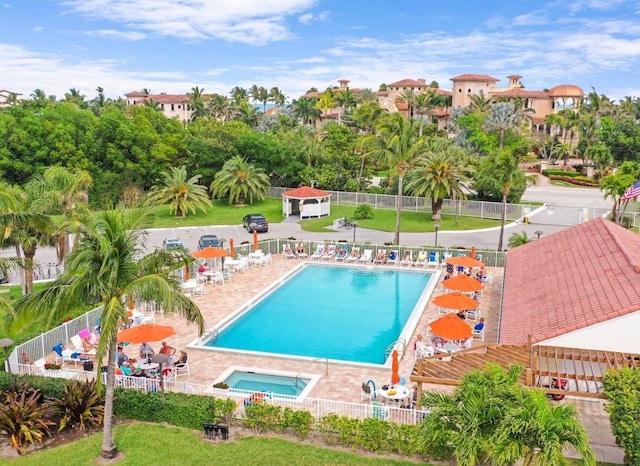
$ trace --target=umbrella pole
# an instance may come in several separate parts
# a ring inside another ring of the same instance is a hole
[[[161,362],[159,365],[159,378],[162,395],[163,401],[164,402],[166,401],[165,390],[164,386],[163,369],[163,365]]]

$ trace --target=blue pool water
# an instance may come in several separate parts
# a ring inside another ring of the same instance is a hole
[[[378,268],[319,266],[308,264],[241,316],[220,331],[217,339],[208,341],[205,346],[249,351],[378,364],[385,364],[385,349],[397,340],[433,274],[410,271],[401,271]]]
[[[309,382],[309,379],[258,373],[253,372],[235,371],[224,381],[232,388],[260,392],[270,392],[278,394],[297,396],[302,392]]]

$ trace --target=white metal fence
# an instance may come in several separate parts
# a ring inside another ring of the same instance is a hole
[[[491,219],[500,219],[502,212],[502,203],[468,200],[457,200],[445,199],[443,203],[442,214],[475,217]],[[396,195],[377,194],[353,192],[328,191],[331,195],[331,204],[343,206],[357,206],[366,204],[378,209],[396,210]],[[407,196],[402,196],[402,211],[431,213],[431,201],[423,197]],[[530,210],[531,206],[516,204],[507,204],[506,219],[512,221],[519,219]],[[281,194],[291,188],[271,187],[269,191],[269,198],[281,198]]]

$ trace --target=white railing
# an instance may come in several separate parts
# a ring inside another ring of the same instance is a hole
[[[470,200],[460,200],[444,199],[442,207],[442,214],[493,219],[501,219],[502,211],[502,203]],[[328,191],[331,196],[331,204],[345,206],[357,206],[366,204],[378,209],[396,210],[396,195],[333,191]],[[431,201],[423,197],[407,196],[402,196],[402,211],[431,213]],[[530,210],[530,206],[518,204],[507,204],[506,217],[507,221],[514,221],[521,218]],[[281,194],[291,188],[269,187],[269,197],[281,199]]]

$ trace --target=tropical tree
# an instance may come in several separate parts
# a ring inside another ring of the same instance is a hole
[[[396,101],[401,102],[406,104],[408,108],[408,118],[412,118],[414,113],[414,109],[418,95],[419,95],[414,89],[408,89],[403,91],[400,95],[397,96]]]
[[[250,164],[240,156],[236,156],[226,162],[222,168],[215,176],[210,188],[215,197],[221,197],[228,196],[229,200],[229,204],[244,204],[248,199],[250,204],[253,203],[254,198],[258,200],[264,200],[268,192],[269,186],[269,178],[262,168],[258,168]]]
[[[511,102],[499,102],[491,105],[490,111],[487,115],[485,121],[485,128],[489,131],[499,131],[499,149],[502,150],[504,146],[505,132],[509,130],[513,130],[519,128],[523,121],[524,113]]]
[[[231,96],[232,100],[235,105],[240,105],[240,103],[247,101],[248,97],[248,93],[247,90],[241,87],[237,86],[235,86],[231,91]]]
[[[361,146],[365,153],[381,161],[398,175],[398,185],[396,203],[396,220],[393,244],[400,244],[400,227],[404,177],[412,169],[419,158],[425,153],[425,140],[418,137],[418,124],[412,120],[404,118],[400,114],[386,115],[380,119],[376,127],[376,134],[364,136],[361,141]]]
[[[312,124],[315,128],[315,122],[321,117],[321,110],[315,107],[317,100],[316,98],[301,98],[292,101],[291,107],[292,115],[302,121],[303,124]]]
[[[471,180],[464,174],[468,168],[466,161],[468,154],[465,150],[445,139],[435,138],[426,145],[424,155],[417,160],[414,168],[408,173],[406,188],[407,192],[416,196],[424,197],[431,200],[433,221],[440,221],[443,202],[445,198],[463,199],[467,193],[464,188]]]
[[[21,248],[24,258],[23,265],[25,294],[33,292],[34,258],[38,247],[53,245],[54,239],[55,225],[51,217],[42,213],[34,201],[34,196],[18,187],[8,185],[4,183],[0,185],[3,201],[0,210],[0,224],[3,234],[0,238],[0,248],[15,247],[18,253]]]
[[[525,369],[521,366],[512,366],[506,371],[498,365],[488,364],[484,371],[471,371],[464,376],[454,394],[450,395],[426,391],[422,404],[430,408],[430,413],[420,426],[420,442],[426,446],[437,446],[453,455],[460,466],[470,466],[480,464],[511,465],[522,459],[524,465],[540,464],[569,465],[569,460],[562,455],[565,448],[571,445],[582,457],[582,464],[591,466],[596,464],[594,453],[589,447],[585,429],[578,420],[575,408],[565,405],[551,406],[543,392],[524,387],[519,383]]]
[[[435,89],[429,89],[427,92],[418,94],[415,98],[414,103],[414,113],[418,115],[421,121],[419,133],[422,137],[424,122],[423,120],[425,115],[430,115],[436,107],[442,107],[446,104],[444,97],[436,93]]]
[[[600,190],[603,192],[605,199],[612,198],[612,216],[615,222],[620,223],[623,215],[622,206],[623,201],[622,199],[627,189],[635,183],[640,177],[640,162],[623,162],[615,173],[603,177],[600,181]]]
[[[514,248],[526,244],[532,241],[532,238],[528,237],[527,233],[524,230],[520,233],[515,232],[508,238],[508,248]]]
[[[153,187],[146,201],[146,205],[160,205],[169,204],[171,213],[178,217],[185,218],[189,212],[195,215],[198,209],[205,213],[208,207],[212,205],[205,186],[199,184],[202,175],[195,175],[189,178],[185,166],[179,167],[172,167],[169,171],[161,172],[158,184]]]
[[[534,176],[527,176],[519,166],[517,158],[506,151],[495,151],[483,160],[480,166],[477,177],[477,183],[488,188],[489,190],[500,194],[502,203],[501,225],[498,246],[498,251],[503,249],[504,228],[506,221],[507,199],[511,191],[515,189],[520,189],[524,190],[528,184],[536,182]]]
[[[480,90],[479,94],[475,94],[470,97],[470,103],[469,107],[471,112],[483,115],[488,115],[491,110],[491,99],[484,94],[483,90]]]
[[[46,169],[42,175],[35,175],[28,184],[28,189],[34,199],[34,206],[43,213],[51,215],[61,215],[65,217],[69,229],[72,221],[77,217],[78,213],[86,211],[88,207],[88,191],[92,181],[91,175],[86,170],[72,170],[59,166],[54,166]],[[57,254],[58,262],[62,263],[69,248],[68,232],[61,228],[57,234]]]
[[[208,103],[207,107],[211,114],[217,119],[224,122],[229,120],[231,116],[232,112],[231,106],[232,102],[230,98],[219,94],[214,94],[211,99]]]
[[[186,94],[189,98],[189,103],[193,110],[193,112],[191,116],[191,120],[194,121],[199,118],[207,116],[210,112],[208,107],[205,104],[203,96],[204,89],[202,89],[197,86],[193,87],[191,93]]]
[[[279,108],[284,106],[286,102],[286,95],[277,87],[272,87],[269,92],[269,99],[273,102],[275,106]]]
[[[166,313],[176,313],[197,325],[200,335],[204,330],[204,319],[198,307],[181,292],[179,283],[170,273],[192,259],[175,250],[171,252],[160,249],[146,255],[147,229],[152,226],[153,216],[150,211],[137,209],[117,209],[98,213],[83,219],[78,238],[78,246],[68,256],[64,272],[47,287],[23,298],[16,303],[17,323],[25,319],[42,316],[42,309],[50,310],[47,316],[48,323],[57,322],[71,309],[94,304],[101,306],[101,335],[96,354],[96,361],[106,361],[107,367],[102,450],[102,457],[114,458],[118,452],[113,435],[113,410],[117,340],[117,334],[124,323],[128,322],[127,305],[130,297],[143,302],[152,300],[160,304]]]

